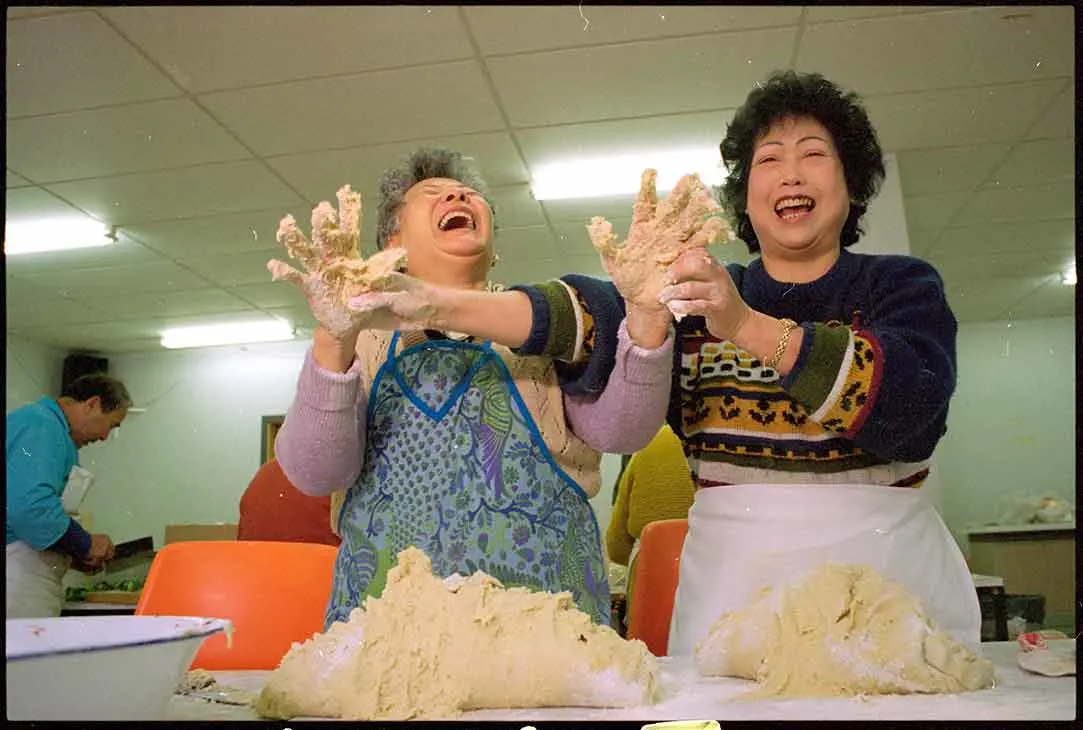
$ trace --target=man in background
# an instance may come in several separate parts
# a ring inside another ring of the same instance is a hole
[[[322,543],[338,547],[340,538],[332,531],[330,521],[331,496],[313,497],[301,493],[286,477],[276,459],[271,459],[260,467],[240,500],[239,511],[238,540]]]
[[[65,512],[62,497],[73,468],[78,466],[78,449],[104,439],[122,423],[132,402],[124,383],[100,372],[82,376],[67,384],[59,398],[46,397],[9,412],[6,419],[6,619],[60,616],[63,599],[62,579],[69,566],[88,573],[97,572],[114,554],[114,544],[107,534],[90,534]]]

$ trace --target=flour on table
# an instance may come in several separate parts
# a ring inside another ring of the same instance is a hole
[[[568,592],[555,594],[505,587],[483,572],[441,580],[432,574],[431,561],[421,550],[412,547],[398,554],[398,564],[389,572],[387,586],[379,598],[370,597],[343,622],[335,622],[327,631],[293,647],[270,676],[255,706],[263,717],[282,718],[316,716],[363,720],[392,720],[450,717],[466,709],[533,707],[624,707],[651,703],[655,695],[658,671],[655,659],[641,641],[625,641],[610,628],[594,624],[588,615],[576,609]]]
[[[993,687],[993,665],[947,634],[937,629],[925,615],[920,602],[902,586],[887,580],[871,567],[826,564],[790,587],[766,588],[743,610],[723,614],[694,651],[699,673],[709,676],[732,676],[754,679],[761,684],[745,697],[800,697],[908,693],[955,693]]]

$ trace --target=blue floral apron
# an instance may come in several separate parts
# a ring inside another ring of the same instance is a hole
[[[414,545],[431,557],[434,570],[439,576],[483,570],[509,587],[521,586],[548,591],[571,591],[577,607],[605,626],[610,622],[609,591],[597,523],[585,493],[554,461],[503,360],[490,346],[446,340],[423,341],[395,355],[399,332],[395,333],[369,393],[365,461],[361,474],[347,492],[337,525],[342,541],[336,560],[333,587],[324,622],[344,621],[365,596],[380,596],[398,552]]]

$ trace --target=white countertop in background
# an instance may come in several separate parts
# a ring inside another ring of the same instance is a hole
[[[649,721],[690,719],[739,720],[999,720],[1073,720],[1076,712],[1076,677],[1049,678],[1024,672],[1015,662],[1019,647],[1015,641],[982,644],[985,655],[995,663],[997,681],[994,689],[956,695],[919,695],[780,701],[743,701],[737,697],[755,686],[747,680],[699,677],[688,659],[661,658],[661,700],[654,705],[633,708],[611,709],[564,708],[471,711],[453,719],[460,720],[528,722],[574,720],[638,720]],[[218,704],[187,697],[173,697],[168,711],[167,720],[257,720],[257,716],[248,708]],[[268,671],[214,672],[220,684],[258,693]]]
[[[965,532],[969,535],[975,535],[1005,533],[1034,532],[1059,531],[1074,531],[1077,523],[1073,522],[1051,523],[1035,523],[1011,525],[976,525],[967,527]]]

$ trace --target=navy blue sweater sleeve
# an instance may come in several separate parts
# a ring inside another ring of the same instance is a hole
[[[91,535],[72,518],[68,528],[58,541],[49,547],[50,550],[64,553],[83,560],[90,551],[91,543]]]
[[[558,359],[555,364],[562,390],[569,395],[597,395],[603,391],[615,363],[618,328],[625,315],[624,301],[615,286],[607,280],[576,274],[561,276],[561,280],[573,288],[585,315],[593,323],[589,358],[584,362],[564,362]],[[535,286],[517,286],[511,288],[525,292],[531,300],[533,312],[532,328],[526,342],[514,351],[519,355],[550,355],[576,348],[563,340],[575,336],[575,328],[553,320],[553,314],[547,300]]]
[[[873,364],[875,380],[879,380],[874,402],[851,437],[858,446],[883,458],[904,461],[918,461],[929,458],[945,432],[949,405],[957,380],[957,360],[956,351],[957,321],[948,304],[940,275],[929,263],[912,257],[884,256],[874,262],[869,278],[868,307],[856,329],[856,336],[866,338],[875,347],[865,349],[864,358],[879,358]]]

